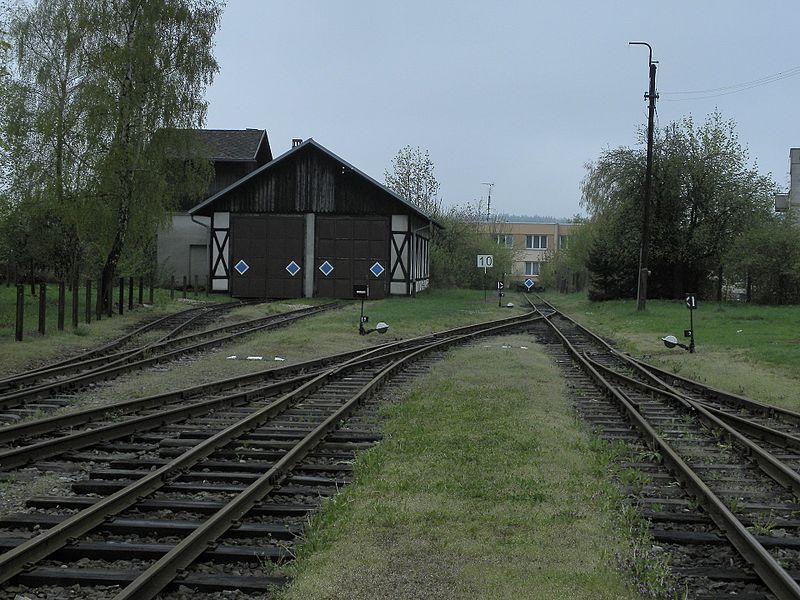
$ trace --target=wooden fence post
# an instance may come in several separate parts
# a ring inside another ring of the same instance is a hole
[[[73,329],[78,328],[79,318],[79,289],[80,283],[79,278],[76,278],[73,283],[72,288],[72,302],[71,309],[72,325]]]
[[[46,283],[40,283],[39,294],[39,313],[38,330],[41,335],[45,335],[46,331]]]
[[[58,318],[57,327],[58,331],[64,331],[65,311],[65,285],[64,281],[60,281],[58,289]]]
[[[87,278],[86,282],[85,295],[85,321],[88,325],[91,321],[92,311],[91,303],[92,293],[92,279]]]
[[[139,278],[138,297],[138,305],[142,306],[143,304],[144,279],[141,275]]]
[[[151,306],[154,305],[154,276],[151,274],[149,278],[149,302]]]
[[[25,294],[25,288],[24,284],[17,284],[16,287],[17,294],[16,311],[16,326],[15,337],[16,341],[22,341],[23,337],[24,312]]]
[[[124,277],[119,277],[119,299],[118,314],[123,316],[124,312]]]
[[[134,303],[134,279],[131,275],[129,278],[128,295],[128,309],[133,311]]]

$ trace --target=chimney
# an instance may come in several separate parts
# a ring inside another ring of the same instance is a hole
[[[303,140],[300,138],[293,138],[292,141],[292,148],[294,148],[298,146],[302,143]]]

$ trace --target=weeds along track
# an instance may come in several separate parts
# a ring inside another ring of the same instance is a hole
[[[545,303],[537,302],[535,307],[550,314],[535,325],[536,337],[546,345],[566,374],[578,412],[600,436],[626,450],[620,481],[627,486],[643,517],[648,520],[653,544],[669,564],[679,590],[688,590],[688,597],[705,599],[736,598],[800,598],[800,474],[800,439],[794,436],[800,415],[703,386],[640,362],[614,350],[606,342]]]
[[[0,517],[0,598],[13,598],[18,594],[40,597],[151,598],[163,593],[168,598],[221,594],[226,598],[269,597],[269,588],[286,583],[274,565],[290,560],[309,513],[351,479],[354,454],[379,441],[377,407],[384,397],[402,394],[411,379],[426,371],[449,347],[483,336],[528,330],[540,317],[527,314],[331,357],[262,375],[269,378],[266,386],[253,379],[239,401],[190,414],[179,420],[156,419],[147,427],[49,455],[46,462],[31,465],[74,473],[70,495],[30,498],[27,512]],[[183,404],[200,406],[208,400],[198,386],[197,394]],[[48,424],[45,443],[53,445],[62,436]],[[31,433],[27,445],[37,444],[37,437]],[[122,419],[108,415],[109,426]]]
[[[12,423],[20,421],[30,414],[59,408],[69,404],[72,394],[94,383],[115,378],[121,374],[177,359],[181,356],[223,344],[249,334],[290,324],[294,321],[340,306],[336,303],[313,306],[208,328],[209,321],[219,319],[220,312],[243,304],[232,303],[221,308],[212,307],[203,312],[185,316],[183,322],[169,328],[166,334],[159,336],[157,340],[135,348],[124,350],[114,349],[86,359],[53,366],[49,368],[25,373],[0,381],[0,385],[8,391],[0,394],[0,422]],[[188,327],[203,328],[193,333],[181,333]]]

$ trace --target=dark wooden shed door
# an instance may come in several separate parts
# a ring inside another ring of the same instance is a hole
[[[317,215],[315,227],[315,243],[316,255],[314,263],[315,296],[339,298],[353,298],[353,284],[369,283],[371,298],[384,298],[388,292],[389,270],[389,218],[380,216],[370,217],[321,216]],[[327,276],[319,269],[326,261],[334,268]],[[377,263],[384,270],[375,276],[370,270]]]
[[[303,284],[303,275],[301,270],[292,275],[287,267],[293,262],[301,268],[303,264],[304,240],[304,216],[264,215],[252,216],[240,215],[231,215],[231,294],[235,297],[258,298],[294,298],[302,296]],[[236,269],[241,260],[249,267],[241,273]]]

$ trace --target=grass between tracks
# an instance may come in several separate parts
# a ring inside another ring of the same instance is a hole
[[[294,566],[297,578],[283,594],[283,599],[466,598],[595,598],[635,598],[614,566],[616,554],[625,545],[625,536],[609,524],[614,521],[605,507],[611,495],[602,458],[591,450],[588,438],[567,404],[561,374],[529,336],[516,335],[477,342],[475,346],[455,350],[412,389],[409,396],[386,410],[386,441],[357,459],[357,483],[345,489],[316,516]]]
[[[733,303],[700,302],[693,316],[697,349],[692,355],[680,348],[666,349],[659,338],[671,333],[683,341],[683,330],[689,328],[689,312],[683,301],[648,300],[646,311],[636,312],[636,300],[589,303],[583,294],[560,295],[551,293],[543,296],[562,311],[588,327],[612,340],[617,347],[657,365],[715,387],[795,410],[800,410],[800,395],[796,392],[800,386],[800,306],[761,306]]]

